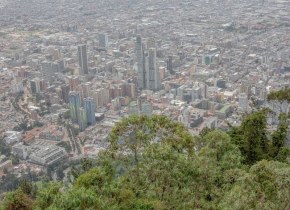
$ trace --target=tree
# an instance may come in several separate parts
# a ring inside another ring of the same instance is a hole
[[[272,161],[268,161],[264,160],[252,166],[248,173],[245,174],[239,178],[232,189],[225,194],[222,200],[219,205],[219,209],[227,210],[250,209],[261,209],[270,210],[274,209],[281,210],[290,209],[290,204],[289,202],[290,198],[290,192],[289,185],[290,179],[289,175],[290,173],[290,169],[289,165],[283,163]]]
[[[13,165],[18,165],[20,161],[18,157],[14,155],[11,155],[11,160]]]
[[[20,182],[20,188],[22,192],[29,196],[31,195],[33,187],[32,183],[26,180],[27,179],[22,179]]]
[[[106,205],[102,205],[102,201],[100,197],[96,194],[96,192],[91,189],[87,188],[77,188],[79,189],[72,190],[56,198],[53,203],[50,209],[77,209],[81,210],[94,209],[104,209]]]
[[[267,122],[267,116],[270,110],[261,110],[246,116],[243,120],[241,126],[237,127],[232,127],[228,133],[231,137],[231,141],[238,146],[244,158],[244,163],[251,165],[255,164],[256,162],[264,159],[271,160],[278,160],[283,162],[287,161],[288,154],[289,154],[288,150],[285,146],[288,132],[288,122],[287,115],[284,113],[281,114],[279,118],[280,123],[279,124],[277,130],[272,133],[268,133]]]
[[[36,199],[32,200],[34,209],[159,209],[188,209],[223,210],[231,209],[235,210],[246,209],[275,209],[279,210],[289,209],[290,191],[289,185],[290,181],[290,164],[269,160],[260,160],[263,156],[260,152],[268,152],[265,157],[273,159],[272,147],[280,148],[276,160],[283,150],[280,143],[267,138],[267,146],[265,150],[264,139],[264,121],[265,113],[260,112],[246,117],[240,127],[232,128],[229,134],[216,130],[208,131],[194,140],[185,128],[167,118],[157,116],[149,117],[141,116],[139,120],[137,116],[125,119],[114,128],[110,137],[111,143],[110,148],[100,154],[96,163],[88,159],[80,160],[73,162],[71,173],[74,174],[75,181],[64,187],[59,183],[45,181],[40,183],[36,192]],[[21,184],[22,191],[29,192],[30,184]],[[277,130],[282,133],[286,130],[281,118],[281,125]],[[247,147],[253,142],[253,151]],[[137,159],[134,158],[137,147]],[[198,146],[191,147],[198,141]],[[275,138],[281,138],[275,134]]]
[[[287,101],[289,104],[290,102],[290,88],[286,88],[288,87],[285,88],[277,91],[273,91],[269,93],[267,99],[270,101],[275,100],[280,102]]]
[[[38,191],[36,198],[36,205],[42,209],[45,209],[52,205],[52,204],[57,197],[59,197],[60,192],[59,192],[61,187],[60,183],[54,182],[50,182],[48,183],[44,183]]]
[[[33,200],[27,195],[19,189],[15,191],[7,193],[3,202],[3,209],[12,210],[31,210],[33,206]]]
[[[149,117],[144,115],[140,116],[133,115],[128,118],[125,118],[113,128],[109,138],[110,140],[110,150],[113,158],[117,158],[119,160],[123,160],[124,166],[129,168],[132,164],[136,166],[136,176],[139,177],[139,167],[140,155],[143,149],[149,145],[155,142],[163,142],[171,146],[176,150],[180,152],[187,151],[188,155],[193,154],[194,146],[193,138],[189,132],[182,124],[175,122],[164,116],[155,116]]]
[[[269,159],[270,143],[267,137],[267,129],[266,131],[267,125],[266,118],[267,112],[266,110],[262,110],[246,116],[242,123],[240,127],[232,127],[229,133],[230,137],[231,135],[232,142],[236,144],[239,148],[241,152],[244,157],[244,163],[251,165],[260,160],[265,159]]]
[[[274,159],[281,161],[286,161],[289,154],[289,150],[286,146],[285,148],[285,142],[286,142],[289,129],[288,128],[288,121],[287,116],[285,113],[281,113],[279,119],[279,124],[277,130],[272,133],[272,146],[271,150],[272,154],[271,154]]]

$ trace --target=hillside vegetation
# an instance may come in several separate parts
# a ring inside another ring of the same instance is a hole
[[[124,119],[113,128],[110,137],[110,147],[100,155],[95,167],[90,160],[83,161],[81,169],[74,169],[73,173],[74,179],[71,184],[66,183],[48,182],[36,185],[23,180],[18,190],[8,193],[2,203],[1,209],[10,210],[47,209],[51,210],[64,209],[70,210],[101,209],[107,210],[120,209],[200,209],[241,210],[246,209],[281,210],[290,209],[290,167],[287,161],[289,150],[285,147],[285,143],[288,130],[287,118],[285,115],[281,116],[280,124],[276,130],[270,133],[267,130],[266,121],[267,111],[263,110],[246,116],[240,127],[232,127],[228,133],[216,130],[205,129],[200,136],[193,137],[184,126],[163,116],[132,116]]]

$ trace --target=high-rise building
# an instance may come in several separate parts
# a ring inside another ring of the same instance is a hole
[[[147,49],[153,48],[157,48],[156,47],[155,39],[153,38],[148,38],[147,41]]]
[[[80,130],[83,131],[86,129],[87,125],[87,116],[86,111],[85,109],[81,107],[80,109],[79,107],[79,120],[78,122]]]
[[[168,56],[167,63],[167,69],[171,75],[172,74],[174,73],[173,68],[173,57],[172,56]]]
[[[31,94],[34,95],[37,93],[36,86],[36,81],[35,80],[31,80],[30,83]]]
[[[246,112],[248,109],[248,97],[246,93],[241,93],[239,96],[239,108],[241,111]]]
[[[70,90],[69,85],[65,84],[61,86],[61,94],[62,100],[66,103],[70,102],[69,101],[69,92]]]
[[[53,78],[55,74],[55,73],[59,71],[59,67],[57,63],[49,62],[45,61],[41,63],[41,70],[43,78],[48,79],[51,83],[53,79]]]
[[[164,80],[165,76],[165,67],[162,66],[160,67],[159,68],[160,79],[161,81]]]
[[[73,91],[69,93],[69,101],[70,115],[73,122],[78,122],[79,120],[79,111],[81,103],[80,100],[80,96],[79,92],[77,92]]]
[[[84,101],[84,107],[86,111],[87,119],[87,123],[91,125],[94,125],[96,121],[95,116],[96,104],[93,98],[85,98]]]
[[[251,95],[251,88],[252,88],[250,84],[248,84],[245,82],[244,81],[242,85],[241,83],[240,89],[240,93],[245,93],[247,96],[248,99]]]
[[[79,45],[78,48],[78,55],[80,70],[80,75],[88,74],[88,65],[87,50],[87,46],[85,45]]]
[[[145,47],[143,43],[142,44],[142,39],[140,35],[138,35],[136,39],[136,47],[137,69],[137,74],[138,82],[137,80],[138,88],[141,89],[159,90],[161,86],[160,76],[159,69],[157,69],[156,60],[156,54],[155,41],[152,37],[147,40],[147,50],[145,53]]]
[[[148,83],[147,81],[148,86],[147,88],[151,90],[159,90],[161,85],[160,78],[160,76],[159,69],[157,69],[156,60],[156,49],[154,48],[150,48],[148,51],[148,64],[149,70],[147,78]]]
[[[75,76],[70,76],[69,78],[68,76],[69,82],[70,91],[77,91],[79,86],[79,82],[80,84],[79,79],[79,78]]]
[[[144,51],[144,47],[142,41],[142,39],[140,35],[138,35],[136,39],[136,50],[137,68],[137,80],[138,78],[137,84],[139,89],[145,89],[146,87],[146,81],[145,77],[146,75],[145,68]]]
[[[107,48],[108,46],[108,35],[106,34],[99,34],[99,47],[103,48]]]

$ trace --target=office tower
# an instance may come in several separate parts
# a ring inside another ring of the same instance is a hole
[[[201,91],[202,91],[200,87],[194,87],[192,90],[192,101],[194,102],[196,100],[201,98]]]
[[[239,96],[239,108],[241,111],[246,112],[248,109],[248,97],[246,93],[241,93]]]
[[[39,93],[45,90],[45,84],[46,84],[45,80],[41,79],[41,80],[38,78],[33,79],[35,80],[36,84],[36,92]]]
[[[103,48],[107,48],[108,46],[108,35],[106,34],[99,34],[99,38],[98,36],[99,40],[99,47]]]
[[[167,63],[167,69],[170,74],[174,74],[173,67],[173,57],[172,56],[168,56]]]
[[[90,93],[91,83],[89,82],[86,83],[81,85],[82,96],[85,98],[86,98],[90,97]]]
[[[267,96],[267,91],[265,87],[264,86],[260,86],[258,84],[255,88],[255,95],[258,97],[260,98],[258,99],[265,100]]]
[[[190,127],[190,115],[189,108],[188,107],[184,107],[182,111],[183,123],[186,125],[184,126]]]
[[[181,86],[177,88],[176,94],[179,100],[183,100],[184,96],[184,94],[185,86]]]
[[[126,96],[129,96],[131,98],[135,98],[136,96],[136,88],[134,83],[128,83],[126,86]]]
[[[58,64],[56,63],[44,61],[44,62],[41,63],[41,67],[42,77],[48,80],[50,81],[48,82],[52,82],[53,79],[56,72],[58,72],[59,68],[58,69]]]
[[[147,49],[153,48],[157,48],[156,47],[155,39],[153,38],[148,38],[147,41]]]
[[[249,99],[250,95],[251,97],[251,85],[246,83],[246,80],[245,83],[244,81],[242,85],[241,83],[240,89],[240,93],[245,93]]]
[[[159,67],[159,72],[161,82],[163,79],[164,81],[165,75],[165,67]]]
[[[34,95],[37,93],[36,88],[36,81],[35,80],[31,80],[30,83],[31,94]]]
[[[159,90],[161,85],[160,78],[160,76],[159,69],[157,69],[156,62],[156,49],[154,48],[150,48],[148,51],[148,69],[149,71],[147,77],[147,81],[148,86],[147,88],[151,90]]]
[[[43,79],[39,80],[39,78],[36,78],[36,81],[39,81],[39,87],[40,91],[45,91],[47,89],[48,85],[47,81],[46,81]]]
[[[86,111],[85,109],[81,107],[78,111],[79,111],[79,120],[78,122],[80,130],[83,131],[86,129],[87,125],[87,116]]]
[[[61,72],[59,71],[64,71],[66,66],[65,61],[62,59],[57,61],[58,65],[58,71]]]
[[[136,42],[136,46],[135,44],[136,50],[137,68],[137,84],[139,89],[144,89],[146,88],[146,84],[145,75],[146,74],[145,69],[144,52],[143,44],[142,43],[142,39],[140,35],[137,35]]]
[[[222,79],[217,79],[215,85],[216,87],[224,89],[226,88],[226,80]]]
[[[64,84],[64,85],[61,86],[61,97],[64,102],[67,103],[69,102],[69,93],[70,89],[69,85]]]
[[[87,121],[88,124],[93,125],[95,124],[96,120],[95,121],[95,116],[96,104],[93,98],[85,98],[84,101],[84,107],[86,111]]]
[[[69,76],[68,79],[69,79],[69,83],[70,91],[78,91],[79,84],[80,82],[79,83],[79,78],[75,76]]]
[[[80,75],[88,74],[88,65],[87,50],[87,46],[85,45],[79,45],[78,48],[78,55],[80,70]]]
[[[204,83],[203,83],[200,85],[202,90],[201,91],[201,96],[204,100],[205,99],[208,97],[208,85]]]
[[[116,98],[111,101],[111,105],[113,110],[118,111],[120,109],[121,105],[120,101],[120,97],[118,97]]]
[[[79,111],[81,103],[80,100],[80,96],[79,92],[77,92],[73,91],[69,93],[69,101],[70,115],[73,122],[78,122],[79,120]]]

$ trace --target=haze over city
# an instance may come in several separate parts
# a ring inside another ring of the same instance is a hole
[[[0,0],[0,171],[0,194],[17,189],[22,179],[31,173],[34,181],[40,181],[44,176],[51,180],[67,183],[74,182],[72,171],[85,159],[96,160],[101,152],[111,148],[112,131],[126,118],[163,116],[184,127],[192,137],[202,136],[205,130],[217,130],[231,134],[233,127],[244,127],[245,117],[262,110],[270,110],[273,114],[265,113],[265,130],[269,135],[281,127],[283,114],[288,116],[290,99],[281,98],[281,94],[269,95],[280,90],[288,92],[290,84],[290,2],[285,0],[113,0]],[[288,148],[290,144],[289,119],[287,123],[283,147]],[[152,141],[156,143],[161,139],[158,133]],[[127,150],[122,154],[128,154]]]

